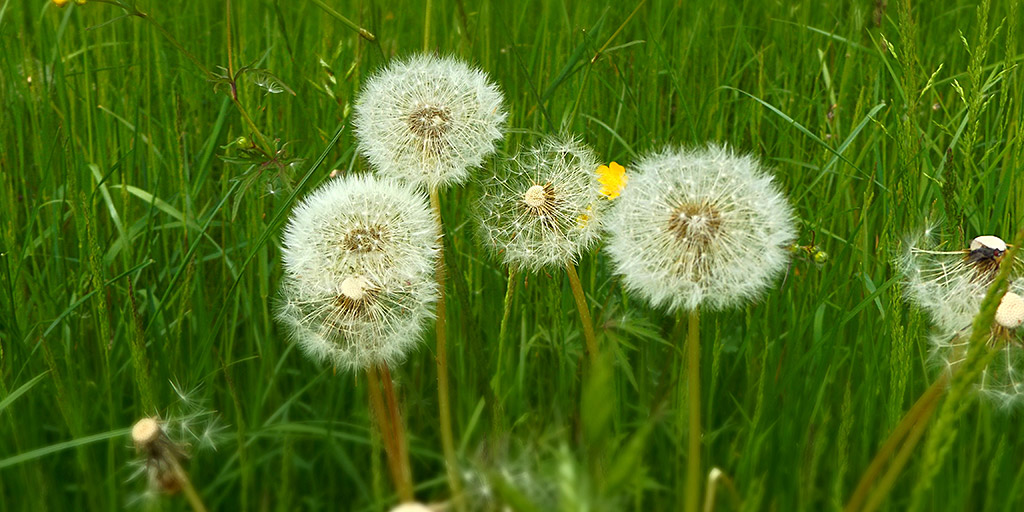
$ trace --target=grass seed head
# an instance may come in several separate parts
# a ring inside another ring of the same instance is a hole
[[[616,272],[622,275],[626,288],[644,297],[656,306],[667,306],[671,309],[691,310],[700,306],[720,309],[737,305],[762,293],[785,268],[790,256],[788,248],[795,238],[792,210],[771,177],[752,156],[736,154],[725,147],[711,145],[703,149],[691,150],[670,148],[647,155],[636,164],[634,174],[605,221],[610,235],[607,248]]]
[[[438,57],[427,54],[417,54],[393,62],[367,80],[358,98],[353,121],[359,143],[359,148],[380,175],[403,180],[430,189],[460,183],[468,177],[469,169],[480,166],[486,157],[495,151],[495,142],[502,138],[506,116],[501,91],[484,72],[451,57]]]
[[[550,137],[542,140],[539,144],[512,157],[496,175],[486,181],[478,206],[481,236],[488,248],[500,255],[508,266],[534,271],[575,261],[601,237],[602,218],[610,200],[600,194],[602,184],[598,181],[600,162],[593,151],[576,138]]]
[[[371,176],[335,178],[309,195],[294,209],[283,238],[284,278],[277,316],[306,354],[319,361],[325,360],[342,369],[361,369],[373,364],[392,364],[402,360],[418,342],[422,324],[433,315],[432,305],[438,296],[433,274],[439,250],[437,226],[428,208],[426,197],[410,185]]]

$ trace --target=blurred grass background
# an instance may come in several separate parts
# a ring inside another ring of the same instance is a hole
[[[487,71],[506,93],[510,132],[490,166],[539,134],[563,130],[578,133],[606,159],[625,164],[661,145],[725,142],[770,164],[802,220],[800,243],[828,251],[824,265],[798,255],[778,289],[743,310],[703,314],[704,470],[721,469],[715,510],[834,510],[841,507],[881,441],[936,374],[927,364],[927,320],[904,304],[890,259],[904,234],[936,218],[956,246],[981,233],[1008,237],[1020,227],[1024,153],[1019,2],[802,1],[636,2],[260,1],[138,2],[138,16],[97,0],[59,10],[49,2],[5,0],[0,12],[0,510],[121,510],[146,487],[127,463],[136,458],[126,431],[138,417],[215,411],[222,424],[215,450],[194,448],[188,467],[206,504],[215,510],[383,510],[395,502],[370,426],[364,380],[314,364],[285,341],[271,314],[280,274],[279,228],[292,203],[332,173],[364,172],[348,120],[360,81],[390,58],[423,49],[459,56]],[[682,337],[675,319],[625,295],[600,252],[584,257],[578,268],[610,363],[582,379],[583,339],[564,272],[520,276],[513,297],[509,349],[500,357],[496,345],[508,274],[476,244],[471,208],[476,185],[443,192],[453,419],[467,491],[474,507],[549,510],[675,510],[681,502],[682,441],[672,398]],[[971,407],[924,507],[936,510],[1018,510],[1024,506],[1021,415],[983,402]],[[432,330],[425,328],[423,348],[394,371],[405,408],[419,498],[437,502],[448,499],[439,439]],[[896,485],[887,509],[904,509],[921,463],[918,455]],[[322,8],[324,4],[377,36],[372,44]],[[271,155],[254,158],[233,141],[244,135]],[[178,510],[185,500],[171,497],[142,506]],[[492,378],[502,379],[501,407],[495,407]],[[214,78],[247,67],[234,84]]]

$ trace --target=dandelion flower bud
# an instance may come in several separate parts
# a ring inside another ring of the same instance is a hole
[[[409,185],[370,176],[350,177],[333,180],[306,198],[293,212],[284,234],[283,255],[285,273],[277,316],[303,350],[315,360],[329,360],[336,368],[355,369],[400,361],[417,342],[421,325],[433,314],[431,306],[438,296],[433,274],[438,251],[438,231],[424,196]]]
[[[552,138],[545,138],[540,144],[513,157],[502,171],[485,183],[483,195],[478,202],[482,236],[489,248],[501,255],[505,263],[518,269],[538,270],[545,267],[573,262],[599,239],[603,218],[609,199],[601,194],[602,184],[598,180],[599,161],[593,151],[576,139]]]
[[[494,152],[496,140],[502,138],[505,118],[502,93],[483,71],[472,68],[455,58],[418,54],[396,61],[374,75],[365,84],[356,104],[354,122],[360,150],[380,175],[403,180],[430,189],[463,182],[468,176],[469,168],[480,166],[488,155]]]
[[[640,159],[630,182],[608,215],[607,224],[610,235],[607,248],[617,273],[622,274],[624,286],[658,306],[688,310],[703,306],[719,309],[733,306],[757,296],[783,271],[791,254],[788,248],[794,239],[793,214],[783,194],[753,157],[737,155],[727,148],[712,145],[700,150],[666,149]]]

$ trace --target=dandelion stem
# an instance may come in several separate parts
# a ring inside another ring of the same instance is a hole
[[[436,274],[439,294],[437,304],[436,339],[436,356],[441,437],[450,489],[452,493],[452,498],[458,510],[464,510],[461,494],[461,485],[458,474],[458,466],[454,443],[451,419],[447,362],[446,337],[445,273],[443,241],[440,246],[436,269]],[[438,227],[439,233],[443,233],[443,224],[441,216],[439,195],[437,188],[433,187],[430,191],[430,202]]]
[[[685,512],[698,512],[700,500],[700,476],[701,472],[700,457],[701,453],[700,382],[699,366],[700,362],[700,347],[699,308],[695,308],[688,313],[687,360],[687,395],[689,407],[689,430],[685,492]]]
[[[396,471],[401,479],[399,495],[403,497],[403,501],[411,501],[413,497],[413,480],[407,440],[393,385],[393,380],[389,368],[385,365],[381,365],[379,369],[390,419],[398,466]]]
[[[424,25],[423,46],[423,52],[428,52],[430,44],[431,16],[432,4],[432,0],[426,0],[425,5]]]
[[[388,463],[389,471],[401,502],[408,502],[414,499],[411,482],[411,475],[409,480],[404,480],[401,466],[399,449],[396,442],[397,438],[395,422],[390,417],[380,388],[381,376],[376,366],[369,366],[367,370],[368,391],[371,408],[375,418],[375,422],[381,434]]]
[[[573,263],[569,262],[566,267],[572,291],[583,326],[584,335],[591,365],[596,364],[598,353],[598,348],[593,327],[592,319],[580,281],[578,274]]]
[[[517,273],[515,267],[510,266],[508,272],[508,277],[506,291],[503,306],[503,314],[499,330],[497,365],[494,380],[492,386],[495,398],[495,403],[492,410],[493,412],[495,429],[500,422],[503,406],[502,385],[503,373],[503,364],[506,357],[505,351],[506,339],[508,335],[508,323],[510,319],[513,299],[516,286]]]
[[[175,478],[182,487],[182,491],[195,512],[208,512],[198,493],[195,489],[189,477],[176,458],[172,456],[167,458]]]
[[[949,373],[943,373],[919,398],[894,429],[877,453],[859,481],[851,498],[844,509],[844,512],[858,511],[867,498],[872,485],[878,477],[889,458],[905,438],[909,431],[916,426],[926,424],[939,397],[946,389],[949,379]],[[884,496],[886,492],[879,491],[874,494]]]

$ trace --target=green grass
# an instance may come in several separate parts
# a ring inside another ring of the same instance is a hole
[[[429,47],[470,61],[489,72],[506,94],[510,130],[502,150],[480,174],[538,135],[564,129],[579,134],[607,160],[627,164],[654,147],[725,142],[770,164],[800,217],[801,244],[816,244],[830,255],[824,265],[797,257],[779,287],[745,309],[703,315],[704,472],[720,468],[716,510],[836,510],[843,506],[878,446],[936,374],[928,365],[928,320],[904,303],[891,259],[904,233],[936,218],[957,245],[981,233],[1011,238],[1024,217],[1024,91],[1018,66],[1024,58],[1017,2],[994,2],[983,10],[974,2],[877,2],[646,1],[630,19],[636,3],[540,2],[324,2],[377,37],[372,44],[313,2],[234,1],[229,16],[224,2],[139,2],[145,20],[104,2],[57,9],[48,2],[0,1],[0,503],[0,510],[120,510],[146,487],[127,464],[136,458],[126,431],[139,417],[213,410],[224,426],[215,450],[195,450],[187,466],[206,505],[215,510],[385,510],[395,502],[380,446],[371,435],[365,380],[314,364],[288,343],[271,315],[280,277],[280,228],[294,201],[326,179],[331,171],[364,172],[349,121],[359,82],[388,59]],[[503,408],[494,408],[492,385],[508,274],[477,242],[470,206],[479,188],[472,184],[443,192],[453,424],[469,493],[488,489],[519,510],[675,510],[682,502],[685,443],[672,397],[686,324],[625,294],[600,250],[581,259],[579,272],[608,361],[583,378],[583,335],[564,271],[517,276],[502,370]],[[920,505],[926,510],[1017,510],[1024,507],[1021,414],[975,400],[955,422],[956,435]],[[433,329],[424,329],[424,347],[393,371],[403,402],[419,499],[439,502],[448,498],[438,424]],[[245,73],[238,80],[238,103],[206,74],[244,66],[268,70],[295,93],[267,94]],[[930,457],[917,450],[883,508],[905,510]],[[242,135],[268,148],[284,148],[278,168],[253,166],[232,142]],[[144,506],[177,510],[187,507],[180,495]],[[172,384],[194,392],[184,404]]]

